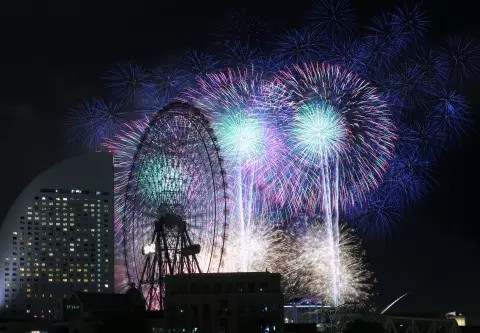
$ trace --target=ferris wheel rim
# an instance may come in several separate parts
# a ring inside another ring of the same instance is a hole
[[[129,169],[124,199],[125,204],[123,209],[122,220],[124,226],[126,225],[127,217],[128,203],[130,199],[132,183],[135,168],[146,139],[154,129],[157,122],[163,119],[180,115],[189,120],[197,132],[201,131],[206,134],[207,138],[201,139],[208,156],[209,169],[214,190],[219,189],[221,193],[214,193],[213,197],[214,215],[215,222],[213,234],[209,236],[212,241],[209,257],[208,271],[211,271],[212,265],[212,259],[216,251],[218,251],[218,264],[213,264],[213,269],[217,272],[219,271],[223,262],[223,258],[225,247],[226,234],[228,225],[227,194],[227,186],[225,172],[222,164],[222,160],[217,142],[209,121],[205,116],[201,110],[189,104],[181,102],[176,102],[168,105],[156,112],[150,120],[136,148],[131,165]],[[128,281],[133,281],[135,272],[131,272],[129,268],[128,257],[128,251],[132,251],[131,246],[128,240],[128,231],[126,227],[122,228],[123,238],[123,253],[125,266],[127,269],[127,275]],[[205,140],[209,140],[214,156],[210,156]],[[218,236],[222,244],[214,244]],[[216,180],[215,170],[217,171],[220,178]],[[216,168],[214,171],[213,167],[213,163],[217,163]],[[135,229],[132,227],[131,233],[135,234]],[[137,195],[134,195],[132,199],[137,200]],[[217,201],[221,201],[221,205],[217,205]],[[214,183],[218,180],[218,184]],[[134,207],[138,204],[134,203]]]

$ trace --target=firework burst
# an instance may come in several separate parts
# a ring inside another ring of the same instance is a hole
[[[358,40],[345,40],[339,39],[334,41],[332,51],[331,61],[339,64],[357,74],[366,75],[368,71],[368,60],[370,56],[370,51],[365,44]]]
[[[230,231],[225,246],[225,258],[222,271],[229,272],[239,272],[243,271],[264,272],[266,271],[275,272],[279,271],[279,260],[282,253],[286,253],[288,250],[283,231],[274,227],[271,222],[265,221],[258,221],[248,226],[242,236],[240,229],[236,228]]]
[[[239,42],[243,44],[247,43],[249,44],[256,45],[265,38],[268,31],[268,25],[257,15],[244,9],[231,12],[219,26],[214,36],[219,39],[225,42]]]
[[[412,40],[420,40],[424,38],[428,30],[430,23],[424,10],[419,2],[408,4],[410,3],[404,2],[402,5],[396,8],[392,15],[392,19],[394,24],[400,27],[401,30]]]
[[[160,110],[164,107],[170,102],[170,98],[168,93],[157,88],[158,87],[150,86],[142,90],[139,101],[136,111],[142,114],[151,115]]]
[[[330,245],[328,229],[324,223],[319,221],[313,221],[303,228],[292,233],[287,237],[289,244],[289,252],[283,260],[284,264],[280,269],[285,279],[287,287],[287,294],[306,295],[317,297],[327,304],[341,305],[348,303],[361,304],[368,300],[373,283],[373,276],[366,266],[365,254],[361,247],[359,239],[349,230],[342,227],[340,231],[339,243],[340,253],[338,267],[332,265],[332,250]],[[333,275],[338,275],[340,279],[338,285],[340,289],[341,298],[335,299],[335,292],[332,288],[331,281]],[[339,272],[333,272],[336,268]]]
[[[193,78],[199,75],[205,75],[216,70],[219,65],[219,62],[212,54],[194,49],[189,49],[182,53],[181,59],[182,67],[186,70],[188,74],[192,76]]]
[[[105,85],[112,93],[115,98],[126,103],[135,103],[140,95],[140,91],[151,84],[150,75],[142,66],[133,61],[123,61],[118,63],[105,74],[103,78]]]
[[[450,139],[456,143],[463,135],[465,135],[472,122],[470,105],[466,98],[453,90],[444,89],[440,93],[436,94],[433,117],[438,120],[447,131]]]
[[[442,58],[448,66],[448,76],[452,81],[461,83],[466,79],[478,74],[480,69],[478,65],[480,57],[480,46],[472,39],[462,36],[455,35],[457,36],[451,36],[446,39],[441,51]]]
[[[64,122],[69,134],[69,144],[76,143],[88,149],[96,150],[100,148],[100,144],[104,139],[111,138],[120,132],[125,121],[125,114],[121,111],[122,105],[104,101],[103,99],[98,98],[94,98],[89,100],[85,100],[76,107],[71,109]]]
[[[379,184],[393,154],[394,142],[396,138],[395,129],[389,109],[377,90],[368,83],[337,65],[333,66],[323,63],[312,63],[295,67],[280,73],[271,88],[272,98],[283,102],[279,104],[283,109],[279,113],[286,132],[291,133],[289,146],[293,147],[293,158],[303,165],[307,171],[325,162],[331,167],[338,163],[340,167],[338,171],[340,194],[345,204],[354,202]],[[318,186],[318,181],[311,182],[306,176],[304,186]],[[312,193],[307,190],[307,195]]]
[[[332,269],[331,290],[334,304],[340,304],[342,291],[339,261],[341,256],[339,223],[340,205],[347,207],[378,186],[393,155],[394,142],[396,138],[394,125],[388,107],[375,89],[355,75],[337,66],[321,63],[309,63],[281,72],[270,87],[273,99],[281,101],[279,114],[285,119],[281,122],[287,124],[285,130],[288,134],[289,146],[293,148],[290,154],[299,172],[292,195],[297,198],[290,200],[302,210],[309,206],[310,214],[322,213],[329,236]]]
[[[277,42],[276,49],[276,54],[286,63],[298,63],[320,59],[322,56],[321,52],[324,48],[319,34],[315,29],[307,28],[303,28],[301,29],[291,29],[286,31]]]
[[[255,218],[264,216],[270,204],[269,198],[273,196],[278,200],[282,200],[282,196],[276,194],[276,181],[279,170],[280,162],[286,155],[286,146],[282,144],[282,139],[275,127],[271,124],[272,116],[262,100],[264,96],[263,91],[265,82],[262,75],[253,69],[230,70],[208,75],[204,78],[200,78],[196,88],[188,90],[184,99],[191,102],[208,112],[215,130],[228,173],[230,197],[235,199],[230,202],[233,222],[231,228],[243,244],[243,248],[247,247],[249,231],[255,222]],[[244,265],[242,270],[248,270],[247,257],[241,261]]]
[[[314,2],[313,9],[311,10],[310,19],[315,26],[317,27],[319,31],[334,38],[351,34],[355,28],[355,12],[349,0],[318,0]]]
[[[188,76],[186,72],[179,68],[173,65],[163,65],[165,66],[160,66],[154,69],[152,75],[152,81],[156,90],[157,89],[161,95],[163,95],[170,99],[176,97],[179,92],[183,90],[188,82]]]
[[[248,42],[231,41],[227,41],[222,47],[222,62],[225,67],[234,66],[250,66],[253,64],[257,64],[262,58],[261,49],[255,46]]]
[[[393,61],[395,57],[405,46],[408,42],[409,38],[407,32],[403,30],[401,26],[395,23],[392,19],[392,13],[383,12],[374,18],[372,24],[367,29],[367,33],[364,38],[367,45],[371,52],[370,63],[373,72],[382,70]]]

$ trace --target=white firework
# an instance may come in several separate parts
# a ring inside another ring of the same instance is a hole
[[[284,242],[290,243],[284,247],[289,248],[289,252],[283,254],[280,262],[285,263],[280,268],[283,276],[287,294],[306,295],[321,298],[325,304],[333,305],[335,301],[331,281],[335,267],[338,267],[339,284],[338,305],[352,304],[362,305],[369,299],[371,290],[373,286],[373,274],[367,269],[365,253],[361,246],[360,240],[349,230],[345,228],[340,228],[339,251],[339,265],[332,265],[333,252],[329,242],[327,224],[316,221],[298,233],[290,233]]]

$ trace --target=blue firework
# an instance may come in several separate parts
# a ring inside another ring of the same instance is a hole
[[[320,35],[317,30],[305,27],[300,29],[292,29],[285,31],[276,44],[275,52],[282,59],[287,62],[296,64],[321,59],[323,59],[322,50],[324,54],[326,46],[322,44]]]
[[[412,41],[417,41],[424,38],[427,34],[430,22],[425,11],[423,10],[421,2],[407,3],[405,0],[402,5],[396,8],[392,15],[393,23],[398,26]]]
[[[368,70],[368,59],[370,58],[371,54],[370,50],[365,43],[358,40],[342,39],[338,39],[333,42],[333,47],[330,59],[334,62],[338,62],[353,72],[361,75],[366,77]]]
[[[355,226],[358,231],[370,236],[382,234],[390,231],[391,227],[395,225],[401,218],[405,211],[410,209],[427,194],[433,182],[431,162],[419,155],[418,151],[410,146],[401,145],[387,172],[381,185],[367,196],[364,201],[359,203],[346,212],[346,217],[349,223]]]
[[[107,102],[100,98],[94,98],[89,100],[85,100],[72,109],[70,111],[64,121],[66,127],[69,134],[69,144],[77,144],[87,149],[95,150],[100,148],[100,144],[104,139],[111,138],[115,135],[120,132],[125,121],[124,116],[121,111],[121,104],[116,104],[111,102]]]
[[[433,118],[438,121],[447,129],[449,138],[454,142],[456,142],[467,133],[471,126],[472,122],[470,105],[466,97],[457,93],[456,91],[445,88],[435,95]]]
[[[168,98],[173,98],[177,96],[187,85],[189,81],[189,77],[187,72],[178,67],[174,65],[169,64],[160,66],[154,69],[152,73],[152,79],[153,85],[159,92],[159,93],[164,95]]]
[[[171,100],[164,90],[160,90],[153,86],[143,89],[140,95],[137,112],[143,113],[149,115],[153,114],[157,112],[167,105]]]
[[[212,54],[191,48],[182,53],[181,58],[181,64],[185,71],[194,77],[198,75],[205,75],[216,70],[219,66],[219,61]]]
[[[420,47],[415,50],[410,60],[411,64],[418,66],[422,77],[423,85],[430,93],[438,90],[438,85],[443,84],[447,80],[448,72],[448,66],[445,60],[437,49],[430,47]]]
[[[414,121],[410,126],[401,126],[400,129],[399,139],[398,143],[399,149],[404,149],[411,152],[423,160],[428,161],[436,161],[440,155],[445,149],[446,136],[447,134],[445,129],[439,121],[433,118],[427,118],[421,121]]]
[[[228,42],[222,46],[222,62],[225,67],[230,67],[241,66],[239,67],[248,66],[258,63],[262,58],[261,50],[250,43],[242,43],[237,41]]]
[[[408,43],[408,33],[402,29],[400,25],[396,23],[392,14],[387,12],[383,12],[374,18],[371,25],[367,27],[365,38],[365,40],[372,53],[370,63],[373,68],[380,69],[379,65],[384,65],[389,64],[392,60]]]
[[[431,172],[432,172],[431,163],[420,156],[414,151],[399,151],[396,157],[393,161],[382,185],[384,191],[394,198],[403,208],[407,209],[424,196],[431,185],[433,180]]]
[[[479,74],[480,48],[477,42],[470,38],[456,35],[457,36],[451,36],[447,38],[441,50],[441,54],[448,67],[448,77],[455,82],[460,82],[473,76]]]
[[[110,90],[115,99],[129,103],[135,103],[139,95],[140,91],[151,84],[150,75],[142,66],[133,61],[122,61],[115,64],[111,69],[107,71],[103,77],[103,80],[107,89]]]
[[[347,35],[351,35],[355,29],[355,21],[356,17],[355,12],[349,0],[318,0],[314,2],[313,7],[310,12],[310,19],[320,32],[332,37],[343,37]]]
[[[346,213],[346,218],[349,224],[355,227],[357,231],[365,235],[370,236],[383,235],[389,233],[400,219],[404,211],[402,206],[397,202],[395,197],[381,187],[369,195],[365,201],[354,206],[350,211]]]
[[[261,17],[245,9],[242,9],[231,12],[218,27],[217,31],[213,35],[223,43],[239,42],[241,44],[246,44],[257,45],[265,38],[268,31],[268,26]]]
[[[394,69],[387,77],[385,87],[389,90],[390,96],[395,98],[397,102],[402,104],[402,111],[406,108],[410,108],[422,102],[423,95],[420,94],[424,91],[422,72],[417,64],[408,64],[404,63],[394,67]]]

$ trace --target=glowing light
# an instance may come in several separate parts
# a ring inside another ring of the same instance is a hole
[[[293,134],[288,139],[292,147],[291,158],[299,163],[292,163],[294,170],[294,181],[291,204],[294,211],[301,211],[311,214],[321,214],[326,229],[329,247],[330,297],[333,305],[338,305],[342,298],[342,282],[339,219],[341,207],[349,207],[356,201],[363,199],[368,192],[377,187],[386,171],[389,161],[393,156],[393,143],[396,138],[394,125],[388,108],[375,89],[355,75],[339,66],[334,66],[324,63],[311,62],[280,72],[272,85],[268,87],[270,98],[282,102],[277,106],[287,131]]]
[[[295,147],[305,159],[311,159],[320,158],[324,156],[331,156],[335,153],[339,152],[345,144],[347,137],[347,133],[341,117],[333,108],[333,107],[322,101],[318,103],[311,103],[306,105],[296,113],[294,117],[293,132],[296,142]]]
[[[159,196],[167,196],[180,191],[187,187],[190,181],[188,175],[177,160],[160,156],[149,156],[147,160],[143,162],[143,165],[139,172],[138,179],[139,193],[147,200],[154,202],[161,202],[167,199]]]
[[[152,244],[148,244],[144,245],[143,250],[143,254],[146,255],[153,253],[155,253],[155,245],[153,242]]]
[[[222,271],[229,272],[235,272],[250,271],[263,272],[267,270],[274,272],[277,271],[276,262],[281,254],[285,252],[287,244],[283,242],[284,236],[282,231],[277,229],[265,221],[257,221],[257,224],[248,225],[242,233],[242,229],[237,227],[232,230],[227,240],[225,249],[226,253],[225,260]]]
[[[264,138],[264,129],[260,120],[244,112],[240,111],[221,115],[215,123],[214,127],[219,138],[219,144],[222,151],[233,159],[241,163],[247,161],[254,161],[258,159],[263,155],[266,148]]]
[[[289,235],[290,241],[289,251],[281,262],[285,263],[279,268],[288,286],[294,286],[294,290],[289,291],[295,294],[302,294],[319,297],[327,304],[363,303],[368,299],[372,285],[372,273],[367,269],[365,255],[358,238],[354,236],[352,232],[344,228],[340,228],[339,235],[339,263],[338,268],[331,265],[332,250],[329,233],[328,226],[320,221],[315,221],[301,231]],[[335,293],[332,289],[333,286],[331,282],[335,273],[332,269],[338,269],[338,294],[339,298],[335,299]]]
[[[281,162],[287,155],[285,147],[279,134],[271,123],[273,116],[267,102],[262,99],[267,96],[262,93],[266,82],[262,75],[252,69],[234,70],[230,69],[198,79],[197,87],[188,90],[184,97],[184,101],[192,103],[207,111],[218,139],[221,154],[225,159],[225,165],[228,171],[229,192],[231,200],[230,209],[232,220],[230,228],[232,234],[241,241],[238,245],[240,250],[241,266],[238,270],[247,271],[250,265],[247,253],[252,245],[248,239],[256,218],[268,213],[269,199],[275,190],[276,177],[271,176],[278,173]]]

